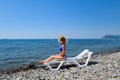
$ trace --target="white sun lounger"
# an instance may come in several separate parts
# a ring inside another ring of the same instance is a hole
[[[59,70],[59,69],[62,65],[64,63],[73,62],[79,67],[87,66],[88,63],[90,58],[93,53],[94,52],[90,52],[88,49],[85,49],[85,50],[80,53],[80,54],[75,57],[67,58],[66,60],[62,61],[54,60],[50,62],[46,63],[43,64],[46,65],[47,65],[50,70]],[[86,59],[85,63],[81,65],[81,63],[80,65],[78,61],[83,59]],[[56,67],[58,68],[52,68],[52,64],[55,64],[56,63],[60,64]]]

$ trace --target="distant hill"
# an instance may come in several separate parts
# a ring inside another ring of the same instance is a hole
[[[101,38],[105,39],[120,39],[120,35],[106,35]]]

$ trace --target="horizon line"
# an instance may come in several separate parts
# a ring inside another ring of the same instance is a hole
[[[59,39],[57,38],[0,38],[0,40],[7,40],[18,39],[22,39],[20,40],[25,39]],[[104,39],[102,38],[66,38],[69,39]]]

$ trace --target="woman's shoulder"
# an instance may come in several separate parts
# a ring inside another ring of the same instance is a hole
[[[62,46],[63,49],[65,46],[65,44],[60,45]]]

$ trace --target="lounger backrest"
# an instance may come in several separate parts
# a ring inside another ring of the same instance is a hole
[[[75,57],[75,58],[80,59],[81,58],[89,52],[88,48],[87,50],[86,48],[85,50],[80,53],[80,54]]]

